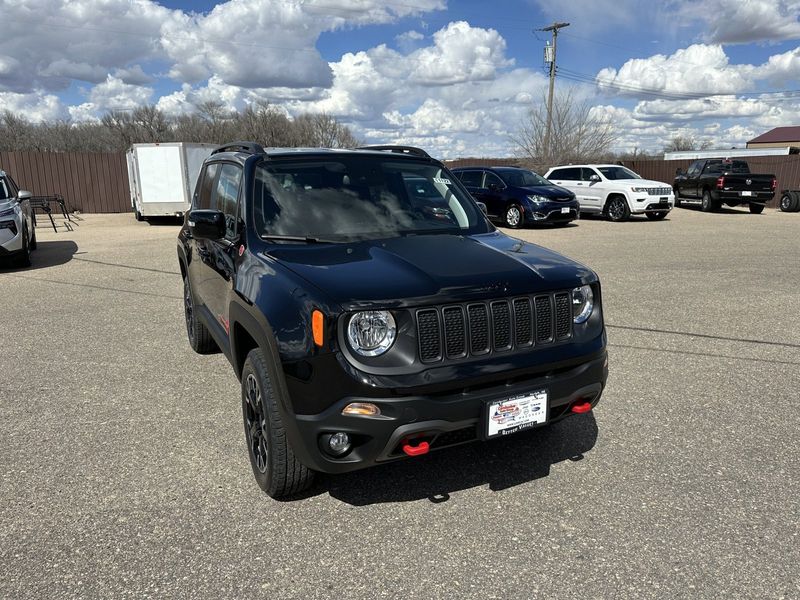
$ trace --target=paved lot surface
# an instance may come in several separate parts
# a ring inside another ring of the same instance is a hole
[[[193,355],[185,339],[175,244],[176,226],[136,223],[130,215],[86,216],[70,232],[39,229],[40,247],[29,270],[0,272],[0,374],[0,598],[246,598],[800,598],[800,319],[800,215],[767,211],[759,217],[736,211],[710,215],[679,208],[665,222],[586,220],[566,229],[526,230],[519,235],[557,249],[596,268],[603,280],[611,359],[610,383],[597,411],[512,439],[449,450],[425,458],[334,478],[323,478],[307,499],[278,503],[261,494],[252,478],[243,439],[237,381],[224,357]]]

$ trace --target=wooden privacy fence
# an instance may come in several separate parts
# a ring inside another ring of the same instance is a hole
[[[30,191],[36,196],[62,194],[69,211],[78,210],[85,213],[118,213],[131,211],[126,161],[124,153],[0,152],[0,170],[6,171],[22,189]]]

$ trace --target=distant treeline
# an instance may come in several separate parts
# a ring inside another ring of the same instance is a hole
[[[130,111],[110,111],[98,122],[75,122],[59,120],[34,123],[9,111],[4,111],[0,120],[0,151],[79,152],[110,152],[125,151],[132,143],[172,141],[222,143],[237,140],[252,140],[271,147],[322,147],[345,148],[358,146],[360,142],[346,126],[327,114],[302,114],[292,119],[275,107],[266,103],[249,106],[241,111],[229,111],[219,102],[205,102],[197,106],[197,112],[188,115],[168,116],[154,105],[143,106]]]

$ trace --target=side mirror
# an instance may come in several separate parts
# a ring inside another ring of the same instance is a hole
[[[596,174],[592,174],[589,179],[590,182],[595,183],[600,181],[600,177]]]
[[[681,168],[677,168],[675,173],[677,177],[683,175],[683,170]]]
[[[25,190],[19,190],[17,197],[19,201],[29,200],[32,196],[32,192]]]
[[[221,211],[202,209],[189,211],[188,226],[193,237],[199,239],[219,240],[225,236],[226,228],[225,215]]]
[[[480,208],[484,215],[487,215],[488,214],[487,210],[488,211],[486,204],[482,202],[477,202],[478,207]]]

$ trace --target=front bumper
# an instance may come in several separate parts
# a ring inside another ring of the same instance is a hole
[[[571,408],[574,404],[586,402],[596,405],[605,386],[608,374],[607,353],[605,349],[569,367],[554,370],[532,372],[528,375],[516,373],[510,378],[471,388],[456,387],[437,393],[390,397],[388,389],[386,397],[362,396],[345,397],[320,414],[290,416],[294,426],[286,428],[297,457],[311,469],[329,473],[342,473],[405,457],[401,447],[405,440],[428,441],[431,451],[484,438],[483,414],[485,403],[543,389],[547,389],[549,400],[549,424],[572,414]],[[320,437],[335,432],[347,432],[353,441],[353,448],[342,458],[331,457],[320,448]],[[381,415],[377,417],[350,416],[342,415],[342,409],[351,402],[370,402],[380,407]]]
[[[23,247],[22,229],[20,223],[16,220],[4,218],[0,220],[0,256],[11,254],[21,251]]]
[[[650,212],[669,212],[674,206],[674,196],[672,195],[659,197],[657,196],[647,196],[634,198],[634,205],[631,211],[632,214],[644,214]]]
[[[540,203],[525,208],[525,221],[530,224],[543,223],[569,222],[579,218],[579,203],[576,201],[560,202],[548,202]]]

